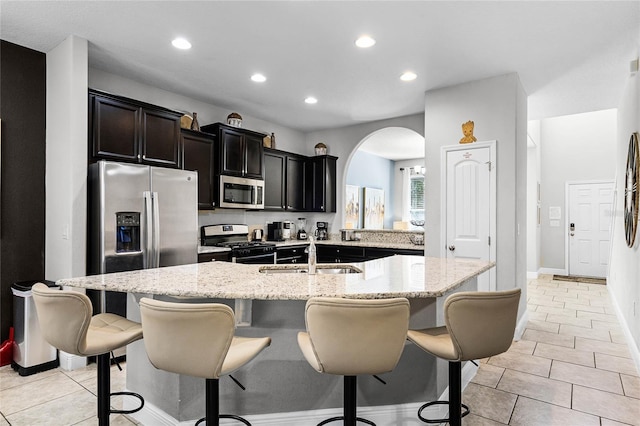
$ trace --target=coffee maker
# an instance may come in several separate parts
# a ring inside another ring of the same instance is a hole
[[[317,240],[327,240],[328,238],[328,222],[317,222],[316,227],[315,235]]]
[[[284,241],[283,234],[283,222],[275,222],[267,224],[267,241]]]

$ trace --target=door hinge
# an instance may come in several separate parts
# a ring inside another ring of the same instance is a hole
[[[491,238],[492,237],[488,236],[488,244],[490,247],[491,243]]]
[[[488,162],[484,163],[488,165],[488,170],[491,171],[492,169],[492,162],[490,161],[486,161]]]

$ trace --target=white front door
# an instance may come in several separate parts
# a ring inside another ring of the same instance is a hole
[[[597,183],[568,183],[568,190],[569,200],[568,204],[569,262],[569,275],[589,277],[606,277],[609,260],[611,231],[613,195],[613,182],[601,182]]]
[[[451,150],[446,152],[446,211],[444,219],[446,223],[446,232],[445,251],[447,257],[491,260],[491,205],[495,202],[491,189],[491,174],[494,173],[495,164],[492,160],[491,148],[487,146],[475,148],[471,146],[464,149]],[[491,272],[480,275],[478,279],[478,290],[483,291],[495,290],[495,283],[491,282]]]

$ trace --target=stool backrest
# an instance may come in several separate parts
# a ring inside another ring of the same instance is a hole
[[[325,373],[340,375],[379,374],[393,370],[398,362],[403,350],[409,321],[410,310],[408,300],[403,298],[373,300],[329,298],[318,297],[309,299],[306,305],[305,315],[307,330],[318,362]]]
[[[65,352],[76,355],[87,355],[85,351],[87,344],[87,334],[92,316],[92,305],[88,297],[81,292],[54,290],[42,283],[38,283],[32,286],[32,294],[41,331],[44,338],[51,345]]]
[[[178,303],[161,301],[142,297],[140,307],[145,348],[149,359],[156,368],[166,371],[198,377],[213,379],[219,378],[223,363],[232,341],[235,329],[234,311],[226,305],[214,303]]]
[[[504,291],[492,292],[466,292],[454,293],[446,299],[444,309],[445,323],[459,357],[460,361],[485,358],[505,352],[512,345],[516,325],[518,308],[521,291],[519,288]]]

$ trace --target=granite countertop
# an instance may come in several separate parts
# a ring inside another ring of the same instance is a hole
[[[300,267],[302,265],[253,265],[222,262],[210,262],[57,280],[57,284],[81,288],[137,293],[180,296],[234,299],[283,300],[304,300],[317,296],[364,298],[387,298],[392,297],[425,298],[438,297],[494,266],[494,262],[460,259],[446,259],[417,256],[392,256],[360,263],[351,263],[363,273],[347,274],[325,274],[309,275],[305,273],[261,273],[260,269],[269,268],[283,269]],[[327,264],[321,264],[324,269],[331,266]]]
[[[212,253],[221,252],[227,252],[231,251],[231,249],[227,247],[207,246],[203,246],[199,245],[198,248],[198,254]]]
[[[332,240],[318,240],[314,241],[316,245],[336,245],[358,247],[387,248],[394,249],[424,250],[424,245],[417,245],[410,243],[391,242],[369,241],[347,241],[330,239]],[[293,239],[284,241],[276,242],[276,247],[283,247],[305,245],[309,245],[309,240],[295,240]]]

